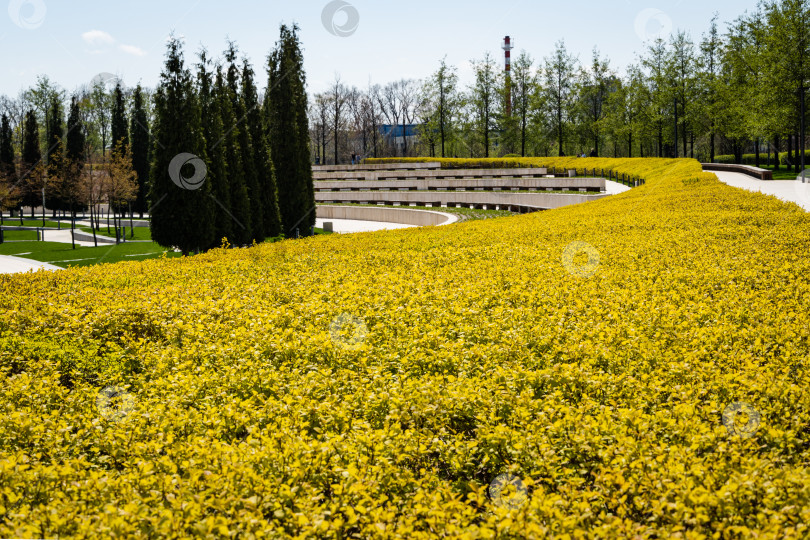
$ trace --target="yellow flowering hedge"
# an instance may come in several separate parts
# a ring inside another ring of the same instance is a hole
[[[690,160],[580,160],[580,167],[604,167],[645,178],[648,184],[616,197],[549,212],[442,227],[314,238],[239,250],[218,250],[193,258],[126,263],[0,278],[0,537],[155,538],[434,538],[543,538],[807,538],[810,530],[810,385],[806,363],[810,352],[810,218],[796,206],[725,186]],[[736,428],[723,418],[740,410]]]

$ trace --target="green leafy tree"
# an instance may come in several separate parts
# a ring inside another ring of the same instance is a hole
[[[615,88],[615,79],[610,70],[609,60],[600,57],[598,50],[594,48],[591,66],[588,70],[582,70],[578,84],[578,111],[584,138],[591,142],[595,156],[600,156],[600,152],[602,140],[602,132],[606,111],[605,106],[609,95]]]
[[[552,127],[556,136],[559,156],[565,155],[564,151],[568,126],[573,116],[577,63],[577,59],[569,53],[563,40],[556,44],[553,54],[545,60],[545,67],[544,71],[546,100]]]
[[[719,114],[718,107],[720,87],[718,81],[721,69],[722,51],[723,44],[718,27],[718,15],[716,12],[712,18],[709,31],[703,38],[700,45],[701,54],[698,74],[701,97],[697,102],[698,116],[706,122],[704,129],[708,131],[709,141],[709,162],[714,162],[716,154],[716,140]]]
[[[475,81],[470,90],[470,101],[475,117],[475,124],[483,145],[484,157],[490,157],[491,133],[495,127],[494,123],[499,112],[498,107],[498,81],[496,64],[491,55],[487,52],[482,60],[473,62],[473,68]]]

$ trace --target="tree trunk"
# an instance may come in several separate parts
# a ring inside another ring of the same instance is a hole
[[[756,167],[760,167],[761,163],[760,162],[760,149],[759,138],[755,138],[755,165]]]
[[[791,166],[793,165],[793,136],[788,134],[787,139],[787,163],[788,161],[787,170],[789,171]]]
[[[774,170],[779,172],[780,168],[780,139],[778,135],[774,135],[774,147],[775,157]]]

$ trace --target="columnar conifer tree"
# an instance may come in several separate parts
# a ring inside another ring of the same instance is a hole
[[[206,151],[199,104],[190,72],[184,65],[181,42],[175,38],[170,38],[165,65],[155,97],[155,112],[153,157],[151,175],[150,203],[152,207],[151,231],[153,240],[164,247],[177,247],[185,254],[206,249],[212,244],[214,231],[213,224],[214,201],[211,196],[210,183],[199,178],[205,171]]]
[[[249,128],[246,123],[247,112],[240,87],[240,72],[236,62],[237,51],[234,44],[230,43],[225,55],[228,64],[227,81],[234,114],[238,125],[238,144],[241,151],[244,182],[247,189],[249,204],[250,240],[261,242],[265,240],[262,198],[255,166],[254,149],[250,134]]]
[[[8,116],[4,113],[0,122],[0,224],[4,223],[2,211],[7,208],[10,208],[16,194],[15,186],[17,181],[16,167],[14,162],[13,135]]]
[[[64,142],[64,122],[62,105],[58,96],[54,94],[51,98],[48,113],[45,162],[47,164],[48,178],[44,181],[47,195],[46,203],[48,208],[54,211],[66,209],[66,202],[62,200],[59,185],[60,165]]]
[[[113,105],[111,119],[111,146],[114,150],[120,143],[123,148],[129,146],[129,139],[127,122],[123,92],[121,86],[120,82],[118,82],[113,92]]]
[[[29,110],[26,114],[24,129],[21,163],[21,180],[22,196],[20,202],[21,207],[26,206],[31,207],[31,216],[34,216],[34,207],[41,203],[42,171],[41,163],[42,158],[40,143],[39,127],[34,110]]]
[[[278,195],[275,171],[271,157],[269,143],[262,124],[262,117],[258,99],[258,94],[254,79],[254,71],[248,62],[244,59],[242,71],[242,91],[243,99],[246,110],[246,127],[249,132],[253,146],[254,169],[258,180],[259,197],[262,209],[263,231],[265,237],[278,237],[281,233],[281,219],[278,206]],[[259,226],[254,218],[254,229]]]
[[[139,84],[133,94],[133,106],[130,125],[131,147],[133,168],[138,177],[138,191],[134,206],[134,211],[138,212],[141,218],[148,209],[147,200],[149,182],[150,166],[149,162],[150,158],[149,154],[150,142],[149,120],[145,108],[143,90]]]
[[[203,127],[209,159],[208,168],[208,181],[211,186],[211,194],[215,201],[214,214],[214,235],[212,247],[220,247],[225,239],[233,241],[232,233],[233,227],[231,213],[230,195],[224,141],[224,133],[218,93],[214,81],[214,73],[208,70],[209,62],[207,54],[203,49],[200,53],[200,61],[198,65],[198,81],[203,122]]]
[[[62,172],[60,176],[59,197],[64,209],[70,211],[72,216],[75,211],[84,208],[80,194],[80,178],[86,159],[86,140],[85,129],[81,117],[81,113],[77,96],[72,96],[68,120],[64,156],[61,165]]]
[[[251,243],[252,237],[250,233],[250,203],[245,178],[243,163],[243,154],[239,145],[240,137],[240,129],[245,128],[239,124],[233,108],[234,98],[233,93],[226,80],[226,75],[218,68],[215,92],[222,120],[224,132],[223,144],[227,166],[227,181],[230,197],[230,208],[232,219],[232,243],[236,245],[246,245]]]
[[[16,181],[16,170],[14,158],[13,139],[13,133],[10,124],[9,117],[4,113],[0,122],[0,175],[5,181],[10,182]]]
[[[298,35],[299,27],[282,25],[280,31],[280,38],[270,55],[268,65],[269,80],[264,107],[265,126],[268,134],[277,179],[280,211],[285,235],[289,237],[298,233],[303,236],[309,235],[316,218],[313,182],[309,145],[309,125],[307,115],[306,79],[303,67],[303,58]]]

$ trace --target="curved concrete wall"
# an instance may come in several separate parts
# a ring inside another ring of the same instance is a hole
[[[339,206],[330,206],[318,205],[317,210],[317,217],[323,219],[338,219],[385,222],[421,226],[446,225],[457,221],[457,217],[446,213],[426,211],[379,207]]]
[[[552,209],[589,202],[603,198],[608,195],[579,195],[532,193],[490,192],[486,191],[468,192],[436,191],[424,192],[404,191],[370,192],[315,192],[316,202],[329,204],[342,203],[364,204],[389,203],[397,202],[403,204],[416,203],[420,205],[436,204],[445,205],[449,204],[478,205],[484,205],[490,208],[516,206],[533,207],[539,209]]]

